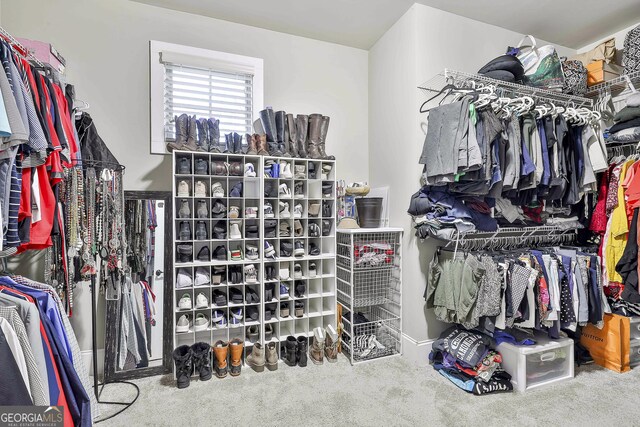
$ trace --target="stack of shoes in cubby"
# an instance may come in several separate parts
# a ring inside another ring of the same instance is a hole
[[[254,134],[250,140],[248,154],[266,156],[334,160],[335,157],[326,153],[326,139],[330,118],[321,114],[299,115],[288,114],[284,111],[274,112],[273,108],[268,107],[260,112],[260,118],[254,122]],[[276,163],[270,166],[269,171],[265,170],[266,176],[273,178],[279,177],[287,178],[292,176],[292,171],[280,167]]]
[[[202,342],[197,342],[191,346],[185,345],[180,346],[175,349],[172,354],[175,366],[177,385],[179,389],[185,388],[190,385],[191,377],[196,373],[199,377],[201,381],[206,381],[212,378],[211,359],[211,347],[208,343]]]

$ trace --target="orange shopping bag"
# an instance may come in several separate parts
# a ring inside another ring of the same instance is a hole
[[[604,319],[604,325],[603,329],[599,329],[590,323],[582,329],[581,344],[588,349],[596,364],[618,372],[626,372],[630,370],[630,321],[628,317],[612,314],[605,314]]]

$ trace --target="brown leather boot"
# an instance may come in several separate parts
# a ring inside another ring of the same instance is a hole
[[[319,150],[320,140],[320,131],[322,123],[322,114],[311,114],[309,117],[309,138],[307,148],[307,153],[309,158],[314,159],[321,159],[322,157]]]
[[[174,150],[185,150],[184,146],[187,141],[189,118],[188,114],[183,114],[179,116],[175,116],[174,120],[175,130],[175,141],[167,143],[167,151],[170,152]]]
[[[306,115],[297,115],[296,120],[296,139],[297,143],[296,145],[298,156],[301,158],[307,158],[307,153],[306,149],[307,143],[307,136],[309,121],[309,117]]]
[[[269,155],[267,139],[265,134],[254,134],[253,136],[256,142],[257,150],[257,154],[261,156],[267,156]]]
[[[322,159],[331,160],[335,160],[335,156],[327,154],[325,150],[325,142],[329,124],[330,120],[329,116],[322,116],[322,122],[320,130],[320,137],[319,152]]]
[[[242,361],[242,356],[244,343],[240,338],[236,338],[229,342],[230,352],[230,362],[231,366],[230,368],[230,372],[232,376],[236,376],[240,375],[241,371]]]
[[[296,123],[293,114],[287,114],[286,117],[288,131],[289,143],[289,151],[292,157],[299,157],[298,151],[296,145],[297,138],[297,134]]]
[[[255,135],[247,134],[246,133],[245,138],[246,140],[248,145],[246,154],[249,155],[257,155],[257,142],[255,138]]]
[[[228,344],[220,340],[214,344],[213,348],[215,357],[214,362],[214,367],[217,378],[223,378],[227,376],[227,364],[228,348]]]

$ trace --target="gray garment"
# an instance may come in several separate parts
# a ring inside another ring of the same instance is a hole
[[[3,67],[0,67],[0,92],[1,90],[12,133],[10,137],[1,138],[0,140],[3,143],[0,149],[4,150],[12,146],[28,142],[28,135],[27,130],[23,122],[14,96],[6,74]]]
[[[127,277],[121,296],[121,300],[122,310],[121,315],[120,336],[118,356],[118,365],[119,369],[124,369],[127,356],[127,352],[131,352],[134,356],[136,364],[140,361],[141,357],[138,351],[138,346],[137,337],[135,329],[135,319],[134,315],[131,294],[132,282],[130,277]]]
[[[589,137],[584,130],[589,126],[585,126],[582,131],[581,140],[583,151],[583,162],[584,160],[582,181],[580,184],[580,190],[582,191],[591,192],[595,190],[595,185],[597,182],[592,163],[590,158],[589,147]]]
[[[535,121],[531,115],[532,114],[527,114],[523,117],[521,129],[521,143],[526,149],[534,166],[536,165],[535,160],[533,147],[534,133],[537,133],[537,127]],[[522,176],[518,186],[518,190],[522,190],[533,189],[537,187],[536,181],[535,168],[532,173],[526,176]]]
[[[41,406],[50,406],[48,391],[48,377],[41,377],[38,364],[31,347],[29,338],[23,322],[20,317],[16,308],[0,307],[0,317],[6,320],[13,329],[17,336],[24,355],[28,373],[29,383],[29,387],[34,405]],[[45,384],[48,392],[45,395]]]
[[[482,153],[477,139],[476,128],[471,119],[469,119],[468,124],[467,151],[466,149],[467,157],[467,165],[464,171],[472,171],[480,169],[483,164]]]
[[[78,344],[76,336],[66,313],[64,305],[58,295],[50,285],[30,280],[21,276],[16,276],[12,278],[17,282],[21,283],[36,289],[42,290],[51,295],[58,307],[62,320],[68,343],[72,353],[72,361],[74,369],[79,377],[86,392],[90,399],[92,419],[96,419],[100,413],[93,387],[93,382],[89,380],[88,371],[84,365],[82,353]]]
[[[6,294],[0,293],[0,308],[14,307],[21,320],[26,331],[27,337],[41,378],[48,382],[48,373],[40,329],[40,317],[38,309],[34,304],[19,298]],[[46,405],[54,404],[50,401],[49,390],[48,386],[43,389]]]
[[[512,117],[506,128],[506,132],[503,133],[503,139],[507,141],[504,170],[503,179],[503,190],[508,190],[516,188],[520,179],[521,159],[521,147],[520,128],[517,118]]]
[[[576,275],[579,275],[582,286],[581,290],[584,294],[583,298],[579,292],[580,303],[578,315],[578,321],[582,327],[589,321],[589,273],[587,267],[589,256],[577,255],[577,268]]]
[[[419,163],[425,165],[427,178],[443,175],[455,175],[458,170],[458,155],[464,136],[468,129],[468,111],[469,99],[465,98],[460,101],[436,107],[429,112],[427,133]]]

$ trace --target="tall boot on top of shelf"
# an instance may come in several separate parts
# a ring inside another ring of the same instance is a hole
[[[297,140],[297,135],[296,122],[293,114],[286,114],[286,118],[288,133],[288,150],[292,157],[300,157],[296,146]]]
[[[276,129],[276,135],[278,151],[280,152],[282,157],[291,157],[290,153],[288,153],[286,146],[287,145],[286,136],[287,127],[286,120],[286,113],[283,111],[278,111],[275,113]]]
[[[300,158],[307,158],[307,150],[306,152],[307,138],[309,121],[309,117],[306,115],[297,115],[296,120],[296,132],[297,140],[296,146],[298,154]]]
[[[190,117],[189,116],[187,131],[187,140],[185,144],[183,149],[191,151],[197,151],[198,147],[196,143],[197,137],[197,120],[195,115]]]
[[[217,377],[222,378],[226,377],[228,372],[227,361],[229,344],[220,340],[215,343],[213,347],[214,355],[214,369]]]
[[[309,356],[314,364],[323,364],[324,352],[325,348],[325,335],[323,329],[317,326],[313,331],[313,339],[311,347],[309,351]]]
[[[245,134],[245,139],[247,143],[247,149],[246,154],[249,155],[257,155],[258,151],[257,150],[257,142],[254,136],[255,135],[247,134],[249,133]]]
[[[242,360],[242,354],[244,346],[244,342],[239,338],[235,338],[229,342],[230,352],[230,362],[231,366],[230,368],[230,372],[232,376],[238,376],[241,374]]]
[[[235,132],[233,132],[233,153],[236,154],[242,154],[242,139],[241,135]]]
[[[288,336],[286,340],[285,347],[285,355],[284,359],[285,363],[289,366],[296,366],[297,361],[298,347],[298,342],[294,336]]]
[[[275,113],[272,108],[267,108],[267,109],[260,111],[260,119],[266,138],[268,146],[269,154],[273,156],[281,156],[282,154],[278,149],[276,140],[277,136]]]
[[[303,367],[307,367],[307,359],[308,339],[305,334],[305,336],[299,336],[297,339],[297,348],[296,359],[298,366]]]
[[[183,148],[187,141],[189,116],[186,113],[179,116],[175,116],[174,120],[175,130],[175,141],[167,143],[167,151],[171,152],[174,150],[185,150]]]
[[[207,119],[196,119],[197,131],[197,147],[198,145],[197,151],[208,152],[209,147],[208,138],[208,128]]]
[[[233,147],[233,135],[232,133],[224,134],[225,138],[223,153],[229,153],[232,151]]]
[[[175,368],[177,383],[177,388],[181,389],[190,386],[190,378],[193,372],[193,365],[192,352],[190,347],[186,345],[182,345],[173,350],[172,356],[175,364]]]
[[[209,380],[212,376],[211,361],[211,347],[208,343],[204,342],[199,342],[192,345],[191,349],[193,356],[193,363],[195,372],[199,374],[200,380],[205,381]]]
[[[211,119],[207,119],[208,130],[208,134],[209,152],[214,153],[220,153],[221,151],[219,147],[220,132],[219,127],[219,120],[209,118]]]
[[[326,154],[326,150],[325,143],[329,125],[330,119],[328,116],[322,116],[322,122],[320,130],[320,137],[319,152],[322,159],[329,160],[335,160],[335,156]]]
[[[320,140],[320,131],[322,123],[322,114],[311,114],[309,117],[309,137],[307,147],[307,153],[309,158],[316,159],[320,159],[321,157],[319,150]]]
[[[266,135],[262,134],[254,134],[253,136],[256,141],[257,150],[257,154],[261,156],[269,156],[268,145],[266,138]]]

